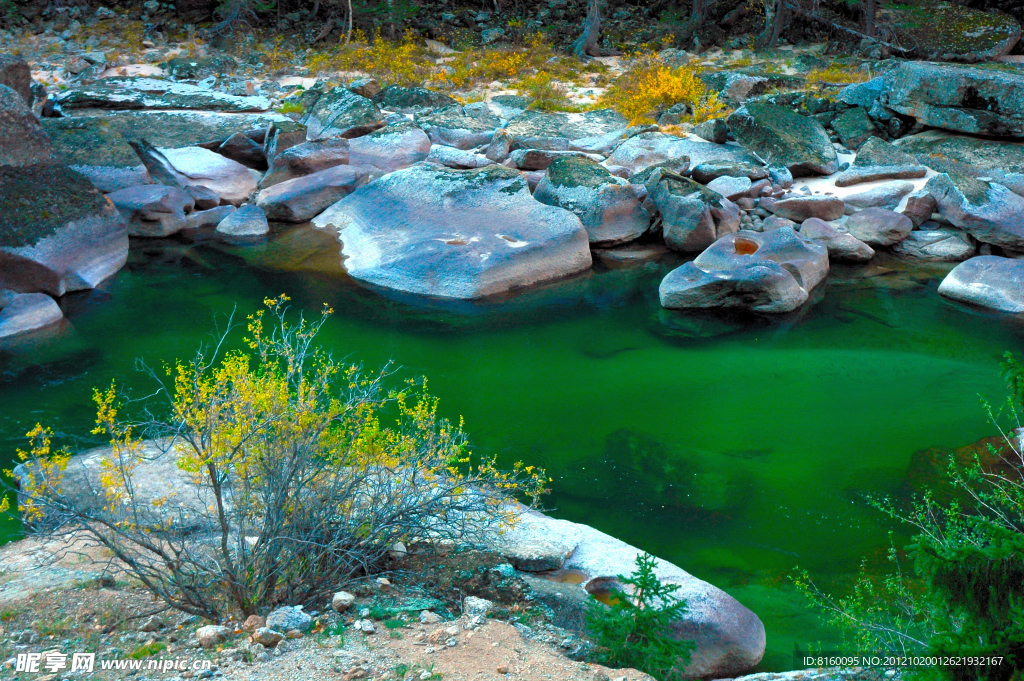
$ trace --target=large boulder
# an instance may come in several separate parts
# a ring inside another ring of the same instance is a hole
[[[52,297],[43,293],[15,293],[10,291],[0,290],[0,340],[45,328],[57,323],[63,318],[62,311]]]
[[[258,113],[235,114],[204,111],[151,111],[145,110],[125,111],[90,110],[75,112],[77,117],[100,117],[127,141],[136,142],[144,139],[158,148],[173,148],[193,146],[215,147],[236,133],[244,133],[258,129],[265,129],[272,123],[290,121],[282,115],[275,113]]]
[[[254,204],[248,204],[231,213],[218,224],[215,230],[216,235],[222,240],[229,243],[249,243],[260,240],[270,232],[267,218],[262,209]]]
[[[70,117],[66,118],[41,118],[42,126],[52,141],[54,150],[61,162],[87,177],[100,191],[108,193],[134,186],[148,184],[152,181],[147,170],[136,153],[118,131],[106,120],[96,117]]]
[[[276,155],[271,162],[268,170],[259,183],[260,190],[278,183],[324,170],[335,166],[350,163],[350,141],[343,138],[325,138],[294,146]]]
[[[369,99],[356,94],[343,87],[334,87],[317,99],[315,104],[302,120],[307,127],[307,139],[312,140],[328,137],[354,138],[367,134],[385,125],[385,118],[376,105]]]
[[[385,176],[351,193],[312,221],[316,227],[338,229],[347,271],[353,278],[387,288],[443,298],[473,299],[497,294],[570,275],[591,267],[588,235],[578,217],[566,210],[538,203],[531,195],[526,182],[518,171],[498,166],[461,171],[430,164],[420,164]]]
[[[244,202],[256,190],[258,174],[239,163],[207,149],[199,147],[186,147],[177,149],[163,149],[159,151],[167,161],[168,167],[181,186],[196,185],[208,188],[218,195],[222,201],[237,206]]]
[[[836,97],[837,100],[850,106],[871,109],[879,98],[885,89],[885,85],[884,78],[880,76],[864,82],[852,84],[845,87],[840,90]]]
[[[256,202],[270,220],[290,222],[304,222],[310,220],[366,182],[375,169],[358,166],[341,165],[276,184],[260,192],[257,196]]]
[[[23,58],[7,54],[0,54],[0,84],[11,89],[21,96],[26,105],[31,106],[33,99],[31,88],[32,82],[30,66]]]
[[[740,220],[737,206],[712,190],[676,173],[660,169],[654,172],[646,184],[648,199],[661,216],[661,228],[666,245],[675,250],[683,252],[697,252],[702,251],[724,235],[738,231]]]
[[[894,181],[877,185],[867,190],[845,196],[842,200],[846,205],[846,212],[850,213],[867,208],[876,207],[880,208],[895,209],[899,204],[904,196],[914,191],[914,186],[911,182],[899,181]]]
[[[964,6],[968,3],[934,2],[916,2],[881,7],[879,18],[912,47],[914,55],[921,59],[940,61],[982,62],[992,60],[1009,53],[1019,40],[1021,33],[1020,24],[1012,17],[999,11],[983,11]],[[999,7],[998,2],[986,7]]]
[[[938,172],[955,173],[972,177],[989,178],[1024,196],[1024,142],[959,135],[940,130],[929,130],[922,133],[901,138],[894,143],[900,151],[913,156],[922,165],[926,165]]]
[[[17,92],[4,85],[0,85],[0,166],[23,166],[44,163],[54,162],[56,158],[49,139],[27,104]]]
[[[763,656],[766,641],[764,626],[754,613],[720,589],[691,575],[673,564],[657,558],[655,571],[661,582],[680,586],[676,594],[688,603],[687,611],[671,625],[673,638],[695,642],[695,647],[683,672],[687,678],[720,678],[736,676],[756,666]],[[569,596],[568,607],[575,609],[580,620],[592,593],[602,594],[612,589],[624,589],[618,577],[634,573],[641,550],[586,525],[552,518],[537,512],[527,512],[520,515],[516,524],[491,541],[495,551],[500,553],[510,546],[549,546],[551,552],[568,556],[561,561],[563,569],[583,574],[584,580],[581,584],[557,584],[558,588]]]
[[[861,263],[868,261],[875,255],[875,251],[867,244],[850,234],[845,228],[841,228],[818,218],[809,218],[800,225],[800,233],[804,236],[824,244],[827,248],[830,261]]]
[[[650,132],[637,135],[619,145],[606,162],[609,166],[615,165],[627,168],[634,175],[654,165],[669,164],[677,168],[694,167],[700,164],[716,163],[721,164],[740,164],[744,167],[763,166],[758,159],[740,147],[716,144],[695,139],[684,139],[661,133]]]
[[[965,133],[1009,137],[1024,137],[1024,75],[997,68],[984,68],[910,61],[902,63],[885,74],[886,90],[880,101],[891,110],[913,117],[921,124]]]
[[[410,123],[400,123],[388,126],[349,141],[349,163],[362,166],[373,166],[384,172],[390,172],[407,167],[426,159],[431,147],[430,140],[424,131]]]
[[[588,233],[590,243],[596,245],[614,245],[634,240],[644,233],[650,225],[650,216],[641,207],[636,195],[628,181],[611,175],[602,165],[588,158],[567,155],[553,161],[534,192],[534,198],[541,203],[566,209],[578,216]]]
[[[836,220],[844,215],[846,208],[843,200],[831,195],[812,195],[802,196],[798,195],[776,201],[762,200],[762,205],[776,216],[798,222],[814,217],[827,221]]]
[[[904,179],[923,178],[927,173],[927,168],[915,157],[877,137],[872,137],[861,146],[852,165],[836,177],[835,184],[840,187],[886,179]]]
[[[381,105],[386,109],[402,113],[413,113],[429,109],[446,108],[460,105],[457,100],[446,94],[419,87],[405,87],[393,85],[383,89],[375,99],[379,99]]]
[[[128,236],[126,223],[114,206],[83,176],[62,166],[49,164],[16,168],[0,166],[0,288],[23,292],[45,292],[57,297],[69,291],[93,288],[116,272],[125,264],[128,253]]]
[[[444,145],[466,150],[489,143],[501,123],[499,117],[488,114],[484,116],[473,116],[465,114],[462,107],[453,107],[425,115],[417,116],[415,120],[417,125],[423,129],[433,144]]]
[[[1019,251],[1024,249],[1024,198],[1002,185],[954,173],[942,173],[930,178],[924,189],[933,196],[937,204],[939,214],[950,223],[974,236],[979,241]]]
[[[832,122],[832,128],[846,148],[856,150],[869,139],[875,136],[877,132],[875,125],[868,115],[867,109],[859,107],[853,107],[838,115]]]
[[[822,125],[816,119],[799,115],[784,107],[764,101],[750,103],[734,112],[727,119],[730,130],[740,143],[770,166],[782,166],[788,168],[794,177],[818,174],[828,175],[838,171],[839,163],[836,151]]]
[[[965,261],[954,268],[941,283],[938,290],[940,294],[949,298],[976,305],[1012,313],[1024,313],[1024,260],[1020,260],[995,256],[978,256]]]
[[[912,231],[907,238],[895,245],[891,251],[896,254],[924,261],[937,262],[959,262],[972,257],[978,252],[974,241],[969,235],[957,229],[937,228]]]
[[[736,307],[759,312],[780,313],[792,311],[806,302],[812,289],[826,277],[829,269],[828,252],[826,246],[801,235],[789,227],[761,233],[747,231],[722,237],[694,260],[670,272],[661,283],[659,293],[662,306],[668,308],[691,308]]]
[[[226,112],[262,112],[270,109],[270,101],[263,97],[235,96],[189,84],[153,78],[115,77],[103,79],[95,84],[65,89],[58,94],[57,101],[64,110],[87,109],[154,109],[163,110],[186,109]]]
[[[505,160],[511,151],[518,149],[542,149],[556,151],[574,150],[583,151],[602,151],[612,146],[621,139],[628,127],[628,121],[615,111],[606,109],[579,114],[550,113],[526,110],[509,121],[508,125],[495,131],[487,151],[488,158],[500,162]]]

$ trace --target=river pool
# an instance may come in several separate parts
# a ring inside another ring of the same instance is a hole
[[[872,568],[882,565],[891,524],[865,505],[864,493],[906,494],[906,473],[912,453],[925,448],[962,446],[992,433],[977,396],[999,399],[998,361],[1003,350],[1020,350],[1024,325],[1010,316],[964,308],[940,298],[935,289],[948,267],[906,269],[898,261],[875,260],[868,268],[836,269],[806,309],[778,319],[669,313],[658,305],[657,284],[678,259],[622,268],[604,268],[504,300],[477,304],[433,304],[369,291],[346,278],[338,265],[337,244],[302,226],[279,232],[269,244],[243,247],[134,240],[129,265],[97,291],[68,296],[61,302],[69,322],[62,331],[0,348],[0,467],[7,467],[28,428],[41,421],[84,447],[93,421],[90,391],[115,379],[143,389],[146,382],[132,370],[136,357],[155,365],[188,355],[211,336],[216,316],[254,311],[264,297],[287,291],[296,307],[314,313],[326,301],[337,311],[323,333],[323,343],[372,367],[393,359],[406,375],[426,375],[447,417],[462,416],[478,449],[546,467],[554,482],[545,503],[553,515],[591,524],[668,560],[728,591],[763,618],[769,638],[764,670],[788,669],[795,646],[837,643],[787,582],[793,568],[805,568],[826,587],[842,587],[866,555]],[[15,536],[15,525],[0,525],[0,542]]]

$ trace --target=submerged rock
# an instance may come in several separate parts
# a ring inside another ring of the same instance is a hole
[[[480,298],[570,275],[591,267],[588,235],[578,217],[561,208],[546,206],[534,200],[520,172],[499,166],[460,171],[424,163],[384,176],[350,194],[312,221],[316,227],[338,229],[347,271],[356,279],[391,289],[444,298]]]
[[[740,144],[752,152],[769,165],[786,167],[796,177],[817,174],[827,175],[837,172],[839,167],[838,156],[821,124],[813,118],[802,116],[780,106],[766,102],[752,102],[731,114],[727,120],[730,129]]]
[[[670,272],[662,281],[659,291],[662,306],[668,308],[738,307],[760,312],[779,313],[792,311],[807,301],[811,290],[825,278],[829,270],[828,252],[826,247],[788,228],[782,228],[763,233],[745,232],[723,236],[694,260]]]
[[[983,68],[909,61],[901,63],[885,75],[886,90],[881,99],[885,106],[899,113],[916,118],[918,123],[939,128],[973,134],[1010,137],[1024,137],[1024,76],[996,68]]]
[[[0,288],[23,292],[46,292],[53,296],[63,296],[66,292],[93,288],[119,270],[126,262],[128,251],[127,225],[118,211],[84,176],[59,165],[37,165],[17,168],[0,167]]]
[[[1012,313],[1024,313],[1024,260],[1019,260],[995,256],[977,256],[958,265],[947,275],[938,288],[940,294],[949,298],[976,305]]]
[[[0,340],[41,329],[57,323],[63,319],[62,311],[52,297],[43,293],[30,293],[20,294],[9,291],[0,290]]]
[[[908,179],[925,177],[928,169],[913,156],[877,137],[872,137],[866,141],[858,151],[857,156],[851,167],[839,174],[835,181],[836,186],[840,187],[886,179]]]
[[[644,233],[650,225],[650,217],[641,207],[636,195],[628,181],[613,176],[599,163],[584,157],[569,156],[558,158],[552,162],[536,189],[533,198],[542,203],[563,208],[577,215],[588,233],[590,243],[597,245],[613,245],[632,241]]]
[[[133,149],[108,121],[97,117],[44,118],[40,121],[53,143],[53,147],[60,161],[85,176],[101,191],[108,193],[129,187],[152,183],[149,173]]]

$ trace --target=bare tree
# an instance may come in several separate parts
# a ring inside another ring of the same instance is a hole
[[[607,56],[618,53],[612,51],[604,50],[599,46],[600,34],[600,20],[601,0],[588,0],[588,8],[582,33],[572,46],[573,53],[579,58]]]

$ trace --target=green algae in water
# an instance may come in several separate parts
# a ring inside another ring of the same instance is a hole
[[[321,337],[338,355],[350,355],[373,367],[393,358],[406,376],[427,375],[447,417],[464,416],[478,450],[545,466],[554,480],[546,505],[555,516],[589,524],[667,559],[730,593],[763,618],[769,645],[762,670],[789,669],[794,645],[839,643],[789,586],[787,576],[796,565],[806,569],[827,588],[843,588],[867,555],[872,566],[882,568],[891,525],[863,503],[864,492],[901,493],[912,454],[925,448],[963,446],[991,434],[977,396],[1001,397],[998,362],[1003,350],[1021,351],[1021,326],[1013,317],[970,310],[941,299],[935,291],[944,269],[881,270],[884,276],[865,277],[863,269],[836,267],[818,303],[785,318],[685,315],[659,309],[656,285],[674,263],[593,272],[504,300],[473,303],[412,303],[410,298],[369,292],[337,272],[273,270],[274,249],[190,246],[170,241],[134,244],[129,265],[98,292],[67,296],[62,300],[72,331],[28,348],[0,351],[0,467],[7,467],[29,428],[42,421],[77,446],[88,446],[93,417],[91,390],[114,379],[142,390],[147,386],[132,366],[138,356],[153,365],[190,355],[234,309],[236,321],[258,308],[263,297],[288,292],[296,306],[314,314],[325,301],[337,311]],[[316,243],[290,231],[276,240]],[[0,530],[8,538],[17,529],[8,522]],[[285,267],[302,270],[291,257]]]

